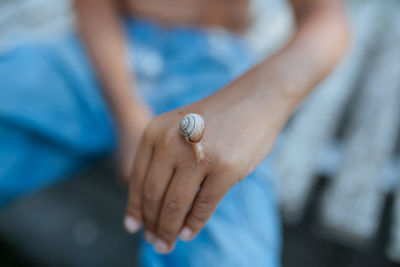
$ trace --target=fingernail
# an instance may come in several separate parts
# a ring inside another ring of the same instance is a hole
[[[161,254],[165,254],[168,253],[168,248],[167,244],[163,241],[159,239],[155,241],[154,247],[155,251]]]
[[[155,235],[148,231],[146,231],[145,230],[144,237],[147,242],[152,244],[153,243],[157,240],[156,239]]]
[[[140,226],[138,221],[132,217],[130,216],[126,216],[124,220],[124,224],[127,231],[132,234],[137,232],[139,230]]]
[[[187,241],[191,240],[192,236],[192,230],[189,228],[185,226],[181,231],[179,236],[182,240]]]

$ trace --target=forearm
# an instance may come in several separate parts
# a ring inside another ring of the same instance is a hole
[[[118,10],[117,1],[111,0],[77,0],[75,4],[77,16],[78,27],[86,48],[94,65],[98,77],[101,83],[103,92],[112,110],[112,112],[119,128],[128,127],[133,118],[142,108],[142,104],[134,90],[135,84],[135,80],[131,73],[130,67],[126,60],[128,57],[125,37],[121,23],[121,16]]]
[[[280,129],[284,124],[294,109],[333,69],[345,52],[349,39],[349,29],[345,13],[339,6],[335,8],[330,8],[319,7],[312,11],[307,11],[306,15],[299,16],[297,31],[289,43],[281,50],[271,57],[265,60],[212,97],[206,101],[216,101],[226,103],[223,108],[233,103],[243,105],[254,113],[259,114],[270,123],[276,123],[276,129]],[[221,108],[221,105],[215,107]]]
[[[271,82],[276,87],[270,89],[275,93],[286,99],[293,109],[306,96],[333,70],[344,54],[348,45],[349,39],[349,28],[347,18],[342,6],[338,4],[335,6],[321,4],[316,6],[310,10],[303,11],[298,11],[297,16],[298,27],[296,33],[288,45],[275,55],[261,63],[255,70],[255,75],[259,75],[258,81],[262,81],[261,77],[263,76]],[[269,90],[262,90],[262,83],[254,85],[262,93]]]
[[[287,46],[273,56],[267,59],[228,85],[222,90],[200,102],[187,111],[208,115],[212,114],[217,117],[230,116],[231,121],[224,121],[223,127],[229,127],[229,124],[242,123],[241,132],[236,132],[234,136],[243,135],[252,139],[260,147],[264,149],[259,153],[254,152],[251,170],[266,157],[288,119],[298,104],[331,72],[346,50],[349,38],[349,31],[345,14],[341,9],[329,9],[324,10],[318,9],[303,17],[299,22],[297,31]],[[250,151],[259,151],[257,146]]]

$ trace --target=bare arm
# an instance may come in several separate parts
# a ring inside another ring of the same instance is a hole
[[[138,151],[143,155],[136,159],[133,166],[126,220],[127,231],[135,232],[144,224],[145,234],[158,252],[167,253],[173,250],[177,234],[184,240],[190,240],[202,229],[224,195],[231,187],[251,173],[262,160],[268,155],[282,128],[298,103],[331,71],[344,53],[349,39],[349,29],[343,3],[339,0],[292,0],[296,16],[297,30],[291,41],[279,52],[261,63],[214,95],[188,106],[166,113],[154,118],[146,129]],[[203,149],[213,166],[200,163],[193,172],[194,159],[192,148],[178,132],[178,123],[186,113],[198,113],[204,116],[206,124],[205,134],[201,142]]]
[[[77,0],[75,4],[79,30],[87,50],[92,60],[98,77],[101,82],[103,92],[112,111],[118,128],[120,146],[119,155],[122,166],[122,175],[126,180],[129,175],[131,160],[133,159],[135,143],[137,143],[149,119],[149,114],[147,109],[139,98],[135,91],[136,86],[134,77],[131,74],[131,69],[127,62],[127,50],[126,41],[122,26],[122,17],[119,11],[118,1],[112,0]]]
[[[288,45],[274,56],[266,60],[256,68],[254,70],[255,76],[258,73],[270,73],[265,78],[276,82],[280,86],[273,90],[280,94],[284,94],[294,106],[300,101],[323,79],[332,71],[345,52],[348,45],[350,34],[348,22],[344,4],[342,0],[291,0],[296,19],[297,27],[296,33]]]

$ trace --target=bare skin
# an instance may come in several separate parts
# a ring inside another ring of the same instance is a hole
[[[118,167],[123,183],[127,184],[129,179],[132,164],[136,149],[138,145],[143,132],[151,118],[151,112],[148,108],[137,95],[136,84],[135,78],[131,74],[131,66],[126,65],[127,52],[126,39],[122,29],[122,15],[120,11],[120,5],[118,1],[108,0],[77,0],[75,4],[79,29],[87,50],[90,55],[99,78],[102,83],[103,92],[112,110],[117,125],[119,136],[119,143],[117,155]]]
[[[144,225],[146,239],[153,244],[159,253],[168,253],[172,251],[178,236],[185,240],[191,240],[202,229],[222,198],[230,188],[250,174],[269,153],[287,119],[301,100],[331,71],[344,53],[349,37],[348,23],[341,0],[292,0],[297,22],[297,32],[287,46],[270,58],[265,60],[218,92],[203,100],[153,118],[146,127],[149,118],[143,104],[137,99],[129,103],[125,98],[128,94],[125,90],[133,79],[127,75],[127,71],[123,68],[123,36],[117,25],[117,14],[107,11],[110,4],[109,0],[100,0],[105,6],[99,12],[104,12],[102,18],[113,26],[99,26],[93,12],[91,20],[83,15],[94,11],[84,4],[79,8],[83,35],[105,87],[105,92],[123,133],[125,124],[134,126],[137,120],[142,127],[130,127],[141,134],[132,134],[133,138],[142,134],[133,164],[129,185],[129,197],[126,214],[126,224],[128,232],[136,232]],[[201,142],[203,149],[212,165],[200,164],[193,171],[193,163],[196,159],[192,147],[179,133],[178,125],[183,116],[188,113],[197,113],[202,115],[206,122],[206,132]],[[96,9],[100,9],[100,1],[96,0]],[[98,36],[97,31],[102,33],[103,37]],[[82,2],[89,2],[94,0],[82,0]],[[104,18],[108,12],[108,20]],[[105,51],[109,52],[108,59]]]
[[[249,0],[194,0],[170,0],[166,1],[160,0],[124,0],[123,4],[126,10],[131,14],[141,17],[143,17],[157,21],[166,25],[181,24],[203,26],[216,26],[225,28],[230,30],[239,31],[245,29],[249,21]]]
[[[233,5],[230,0],[221,0],[217,1],[211,0],[171,0],[167,1],[159,0],[75,0],[75,6],[79,30],[103,86],[103,91],[110,105],[117,123],[119,135],[119,146],[117,156],[118,167],[123,183],[127,185],[134,155],[141,136],[151,117],[151,112],[137,96],[135,78],[130,74],[131,66],[126,66],[126,40],[122,30],[121,20],[124,15],[132,15],[154,20],[167,25],[179,24],[209,26],[218,26],[237,31],[242,30],[246,27],[248,18],[248,0],[235,0]]]

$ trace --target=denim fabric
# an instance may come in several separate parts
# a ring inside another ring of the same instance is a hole
[[[26,43],[0,56],[0,205],[22,194],[40,189],[60,179],[99,156],[109,153],[116,147],[116,136],[114,124],[92,68],[79,39],[74,33],[51,43]],[[244,47],[238,39],[226,33],[185,27],[166,28],[150,22],[128,19],[125,25],[131,52],[128,61],[133,61],[141,95],[157,114],[200,100],[216,91],[250,67],[251,63]],[[206,226],[192,242],[178,242],[175,252],[163,256],[156,254],[148,244],[141,242],[140,257],[142,266],[280,266],[280,229],[274,194],[270,183],[271,171],[266,160],[249,176],[229,191]]]

